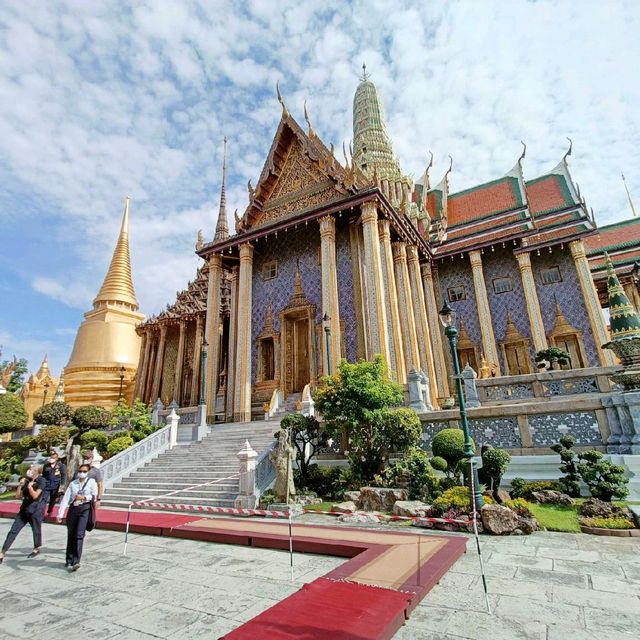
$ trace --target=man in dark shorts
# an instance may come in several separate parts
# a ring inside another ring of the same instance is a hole
[[[65,465],[59,461],[57,452],[52,451],[47,462],[43,468],[43,476],[47,483],[45,492],[47,495],[46,499],[48,503],[47,515],[51,515],[57,500],[65,474]]]

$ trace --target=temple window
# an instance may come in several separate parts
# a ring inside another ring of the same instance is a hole
[[[555,305],[556,317],[556,321],[554,329],[549,336],[549,340],[550,346],[558,347],[568,353],[570,360],[569,364],[561,365],[561,369],[573,369],[586,367],[586,362],[585,351],[581,331],[569,323],[567,319],[564,315],[557,299]]]
[[[555,266],[541,270],[541,276],[542,284],[545,285],[557,283],[562,282],[561,274],[558,266]]]
[[[264,280],[268,280],[276,278],[278,274],[278,264],[276,260],[272,261],[266,262],[263,266],[262,272]]]
[[[466,291],[464,286],[455,286],[447,289],[447,291],[449,302],[454,302],[466,299]]]
[[[513,321],[510,311],[507,311],[507,321],[503,340],[500,344],[506,371],[506,375],[520,375],[527,374],[532,372],[532,364],[530,352],[530,341],[520,333]]]
[[[513,291],[512,281],[510,277],[499,278],[493,279],[493,283],[494,293],[499,294]]]
[[[275,355],[274,342],[273,338],[265,338],[261,340],[261,364],[262,380],[267,381],[275,379]]]

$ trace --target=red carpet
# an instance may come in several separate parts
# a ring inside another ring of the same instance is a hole
[[[404,532],[304,525],[295,523],[293,527],[293,545],[295,551],[344,556],[352,558],[325,576],[303,586],[300,590],[225,636],[229,640],[387,640],[400,628],[411,611],[466,550],[466,537],[422,536]],[[288,524],[281,522],[270,522],[260,519],[231,518],[203,519],[201,515],[132,511],[129,531],[136,533],[269,548],[288,548]],[[97,528],[125,531],[127,512],[99,508]],[[14,518],[19,508],[19,502],[0,502],[0,517]],[[55,518],[48,517],[46,522],[55,522]]]

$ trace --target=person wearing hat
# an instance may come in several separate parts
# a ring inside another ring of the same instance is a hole
[[[44,516],[46,481],[41,475],[42,466],[34,464],[27,471],[25,477],[21,478],[16,493],[16,498],[23,500],[19,511],[0,551],[0,563],[4,561],[5,554],[12,545],[20,531],[29,523],[32,530],[34,546],[32,552],[28,555],[30,559],[40,554],[40,548],[42,544],[42,523]]]
[[[62,481],[65,476],[65,465],[59,461],[59,457],[57,451],[51,451],[49,458],[43,469],[43,476],[46,481],[46,492],[47,496],[45,499],[48,503],[47,515],[51,515],[58,498]]]
[[[68,507],[68,512],[66,524],[67,528],[67,541],[65,567],[72,571],[77,571],[80,567],[84,540],[87,530],[92,530],[95,523],[94,516],[94,508],[98,493],[97,481],[89,477],[90,465],[84,462],[79,468],[77,476],[69,485],[66,490],[59,508],[57,522],[61,524]]]

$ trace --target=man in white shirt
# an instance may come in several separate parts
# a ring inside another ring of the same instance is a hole
[[[67,509],[69,509],[67,519],[67,542],[65,567],[76,572],[80,567],[84,539],[87,530],[92,530],[95,523],[94,508],[98,495],[98,487],[96,481],[89,477],[90,465],[85,463],[80,466],[76,479],[69,484],[59,507],[57,522],[61,523]]]

